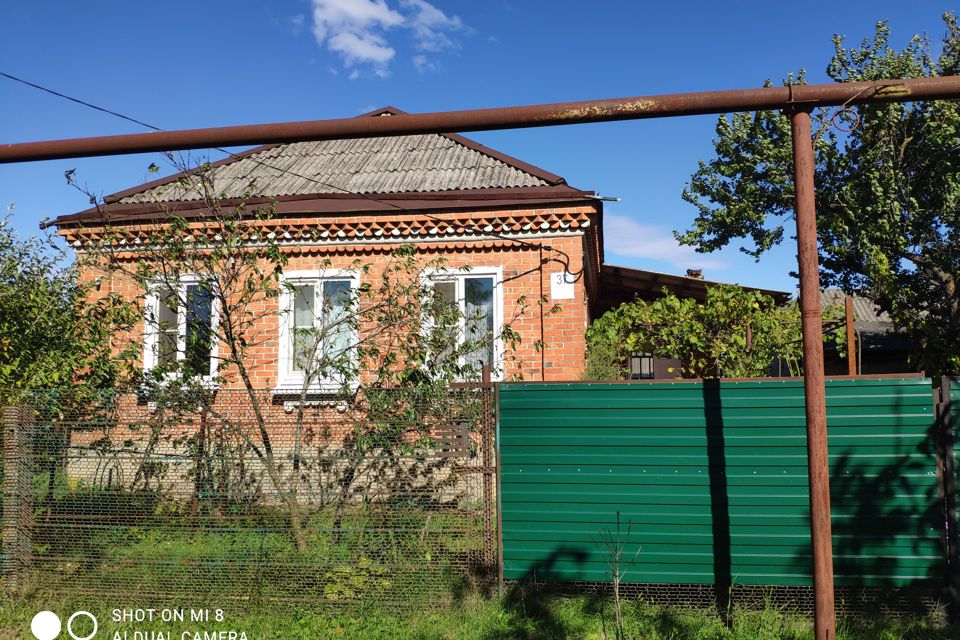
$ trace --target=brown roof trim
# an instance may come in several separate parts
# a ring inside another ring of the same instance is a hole
[[[504,153],[495,150],[463,136],[455,133],[448,133],[443,135],[479,152],[497,159],[509,165],[512,165],[524,171],[540,178],[552,185],[563,185],[567,184],[564,178],[531,164]]]
[[[104,204],[113,203],[123,198],[133,194],[151,189],[155,187],[174,182],[182,177],[195,174],[201,167],[198,167],[184,171],[181,171],[174,174],[151,181],[120,191],[104,196]],[[209,167],[214,168],[233,162],[254,154],[279,146],[280,143],[263,145],[239,152],[233,154],[225,158],[209,163]]]
[[[593,192],[576,190],[564,185],[552,187],[536,187],[449,191],[439,192],[378,194],[375,198],[354,194],[315,194],[304,196],[282,196],[274,198],[227,199],[219,203],[224,206],[269,204],[274,201],[276,213],[282,215],[301,214],[376,213],[415,213],[419,210],[451,210],[520,207],[528,208],[540,204],[561,204],[567,206],[579,204],[596,205]],[[205,202],[199,201],[171,202],[166,208],[155,203],[107,204],[42,223],[41,228],[53,226],[64,227],[158,220],[175,213],[189,219],[199,219],[210,215]]]
[[[701,300],[705,299],[707,288],[725,283],[677,275],[606,264],[601,266],[601,293],[600,307],[611,308],[636,297],[659,297],[663,287],[676,294]],[[772,298],[782,304],[790,298],[790,293],[745,286],[745,289],[756,291]]]
[[[541,168],[490,148],[456,133],[441,134],[469,148],[504,162],[539,178],[552,185],[566,185],[565,179]],[[185,176],[192,175],[198,171],[199,167],[183,171],[110,194],[104,197],[104,204],[114,203],[122,198],[166,184],[174,182]],[[235,153],[225,158],[210,163],[209,166],[215,168],[282,145],[280,143],[263,145],[240,152]],[[378,116],[386,113],[399,115],[407,113],[390,105],[358,116],[362,117]],[[61,216],[59,220],[70,216]],[[52,224],[58,224],[55,220]]]

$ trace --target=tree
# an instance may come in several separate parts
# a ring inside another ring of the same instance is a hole
[[[146,354],[152,362],[142,393],[164,411],[165,419],[154,420],[144,460],[162,439],[173,443],[180,413],[201,411],[197,433],[174,445],[191,447],[197,496],[224,493],[213,484],[226,482],[202,466],[214,455],[207,444],[219,440],[253,453],[278,498],[283,501],[297,549],[307,550],[306,518],[311,507],[300,499],[308,471],[338,470],[325,476],[335,505],[334,532],[360,477],[370,482],[371,461],[397,475],[410,469],[383,463],[400,452],[431,447],[430,430],[451,420],[469,420],[472,407],[450,392],[450,382],[480,378],[475,355],[497,339],[509,347],[520,339],[510,326],[530,306],[521,298],[498,336],[475,327],[480,318],[467,317],[422,275],[449,269],[442,259],[422,260],[412,245],[400,246],[379,266],[357,260],[345,267],[320,257],[311,261],[311,269],[341,273],[340,284],[356,275],[360,286],[331,287],[299,285],[283,276],[291,255],[273,229],[274,203],[247,205],[257,188],[251,181],[244,197],[227,201],[217,189],[209,163],[197,167],[179,166],[178,186],[204,205],[203,221],[194,223],[160,201],[156,205],[163,214],[158,222],[124,226],[104,223],[88,230],[84,246],[84,265],[88,270],[118,276],[134,284],[146,332],[155,338]],[[298,386],[282,391],[293,411],[293,434],[277,429],[273,393],[258,386],[257,370],[276,365],[264,361],[265,348],[277,340],[277,321],[290,332]],[[319,406],[333,403],[342,408],[342,422],[351,426],[324,460],[308,459],[304,449],[319,438],[312,427]],[[219,384],[240,388],[246,400],[241,417],[230,413],[217,400]],[[277,313],[280,299],[288,300],[292,318]],[[378,476],[378,488],[390,486]],[[215,421],[218,434],[208,433]]]
[[[960,290],[960,108],[955,101],[867,104],[851,109],[815,109],[816,204],[822,264],[822,284],[865,295],[891,314],[897,328],[920,343],[915,364],[934,374],[960,369]],[[699,165],[682,196],[700,210],[691,228],[676,236],[702,253],[717,250],[742,237],[749,241],[740,249],[756,257],[784,240],[784,226],[794,214],[790,125],[785,113],[764,111],[723,116],[718,120],[714,144],[716,157]],[[960,72],[960,32],[954,14],[943,15],[946,31],[938,56],[925,36],[914,36],[902,50],[889,45],[890,30],[886,21],[877,23],[874,36],[848,49],[843,36],[834,36],[835,53],[826,71],[835,82],[955,75]],[[803,71],[786,82],[804,83]]]
[[[103,284],[97,279],[79,281],[77,268],[50,235],[22,237],[13,230],[9,215],[0,221],[0,405],[22,403],[33,408],[36,424],[32,436],[38,447],[33,459],[36,469],[46,477],[46,503],[49,508],[59,471],[65,466],[69,429],[61,425],[59,418],[87,410],[105,401],[103,389],[117,390],[129,387],[137,378],[134,364],[137,352],[133,345],[117,345],[112,338],[116,333],[130,330],[138,316],[135,306],[110,292],[96,292]]]
[[[22,237],[13,230],[9,216],[0,221],[0,401],[9,400],[23,390],[70,386],[76,390],[120,386],[132,379],[135,350],[112,345],[111,336],[130,327],[137,317],[133,308],[114,294],[107,293],[94,298],[90,295],[99,285],[98,281],[79,282],[75,265],[70,263],[62,250],[49,235]]]
[[[721,285],[708,288],[705,302],[701,303],[691,298],[679,298],[665,290],[664,296],[650,302],[638,300],[609,311],[592,324],[587,333],[588,363],[595,353],[608,360],[606,368],[621,366],[631,354],[652,353],[659,357],[680,360],[679,377],[718,378],[727,377],[761,377],[769,375],[774,362],[780,360],[786,365],[791,375],[802,375],[802,350],[800,313],[795,301],[781,307],[770,297],[758,292],[731,285]],[[844,340],[843,332],[834,331],[840,324],[834,324],[824,338],[842,347]],[[825,318],[840,318],[840,309],[832,307],[825,309]],[[605,370],[602,364],[596,364],[597,370]]]

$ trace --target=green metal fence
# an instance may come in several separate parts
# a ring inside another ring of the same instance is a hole
[[[960,378],[944,376],[940,382],[938,410],[939,424],[941,430],[940,449],[943,466],[943,492],[945,512],[945,521],[948,528],[946,537],[947,559],[947,598],[953,608],[952,615],[960,618],[960,562],[957,509],[956,489],[958,485],[958,470],[960,466],[957,459],[960,449],[958,438],[960,432]]]
[[[499,391],[499,431],[504,579],[608,581],[617,566],[627,583],[663,583],[802,586],[810,584],[809,509],[803,386],[801,379],[733,382],[502,384]],[[834,564],[838,586],[935,586],[943,582],[944,568],[942,500],[938,496],[936,432],[930,379],[919,377],[834,379],[827,381],[827,408],[830,451]]]
[[[945,417],[950,430],[948,434],[949,439],[950,451],[953,457],[954,482],[958,479],[957,475],[960,471],[960,467],[957,463],[957,458],[960,454],[960,417],[960,377],[944,376],[941,380],[941,387],[944,391],[943,395],[945,410],[949,415]]]

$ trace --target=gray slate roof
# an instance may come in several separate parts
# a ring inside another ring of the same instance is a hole
[[[873,334],[885,334],[893,332],[894,328],[892,320],[886,312],[881,312],[875,303],[868,298],[860,296],[853,296],[854,323],[857,330],[862,333]],[[825,306],[829,305],[843,307],[845,295],[840,289],[825,289],[821,295],[821,304]]]
[[[211,169],[214,189],[229,198],[256,195],[270,197],[296,195],[346,193],[370,194],[445,191],[451,190],[548,186],[548,182],[538,176],[444,135],[431,134],[405,136],[290,143],[272,146]],[[119,203],[139,203],[201,200],[198,190],[175,180],[120,198]],[[252,180],[255,184],[250,194],[245,193]]]

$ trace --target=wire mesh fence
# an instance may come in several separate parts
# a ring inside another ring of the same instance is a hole
[[[266,390],[166,390],[143,393],[37,391],[24,394],[3,412],[3,571],[6,587],[116,596],[316,601],[329,603],[447,601],[469,588],[487,589],[496,582],[496,541],[491,389],[479,386],[434,391],[366,388],[342,395],[285,397]]]

